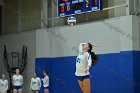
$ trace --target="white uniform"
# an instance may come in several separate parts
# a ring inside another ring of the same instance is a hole
[[[76,70],[75,75],[78,76],[85,76],[90,74],[89,71],[86,71],[86,67],[89,66],[91,66],[92,62],[90,53],[86,52],[84,54],[82,48],[84,44],[87,44],[85,43],[81,43],[79,46],[79,55],[77,56],[76,63]]]
[[[48,87],[49,85],[49,77],[47,75],[43,78],[45,79],[42,79],[43,83],[43,87]]]
[[[31,80],[30,89],[34,91],[39,90],[40,90],[41,85],[41,81],[39,77],[35,77],[37,78],[32,78]]]
[[[22,86],[23,84],[23,76],[21,75],[14,75],[12,79],[14,87],[15,86]]]
[[[8,87],[8,80],[2,80],[1,78],[0,83],[0,93],[7,93]]]

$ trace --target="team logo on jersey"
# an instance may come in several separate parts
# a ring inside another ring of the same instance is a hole
[[[36,82],[33,82],[33,84],[36,84]]]
[[[16,79],[16,81],[21,81],[18,79]]]

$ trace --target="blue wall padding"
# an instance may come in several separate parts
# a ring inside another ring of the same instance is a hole
[[[132,82],[134,85],[134,90],[135,88],[134,92],[135,91],[134,93],[140,93],[140,52],[136,51],[133,52],[133,57],[134,61],[133,59],[134,71],[134,81]]]
[[[100,60],[98,64],[90,69],[91,77],[91,89],[92,93],[140,93],[140,73],[139,75],[140,67],[140,60],[139,62],[140,56],[140,52],[132,51],[123,51],[125,52],[106,54],[100,54],[99,57]],[[42,70],[48,70],[50,74],[50,93],[83,93],[78,85],[77,80],[74,74],[75,74],[75,61],[76,57],[74,56],[70,56],[72,57],[68,57],[48,58],[36,58],[36,71],[38,74],[38,76],[42,78],[43,76],[42,72],[44,71]],[[41,93],[43,93],[43,89],[42,88]],[[133,83],[136,82],[137,82],[137,84]]]
[[[51,71],[51,64],[50,63],[52,62],[52,59],[49,58],[38,58],[36,59],[36,63],[35,63],[35,71],[40,78],[43,78],[44,76],[43,76],[43,72],[44,70],[48,70],[49,74],[51,75],[51,73],[52,71]],[[41,93],[45,93],[43,92],[43,87],[41,88]],[[50,83],[50,86],[52,86],[52,84]],[[50,92],[51,92],[51,87],[50,87]],[[42,85],[42,86],[44,86]]]
[[[121,80],[120,79],[121,84],[120,85],[121,89],[120,93],[125,93],[123,92],[128,93],[134,93],[134,84],[130,82],[134,80],[133,75],[133,52],[126,51],[128,52],[120,52],[120,61],[121,59],[120,63],[119,67],[120,65],[120,75],[123,76]]]

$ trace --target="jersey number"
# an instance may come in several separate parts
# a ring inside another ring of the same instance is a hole
[[[80,63],[80,58],[77,58],[76,61],[78,63]]]

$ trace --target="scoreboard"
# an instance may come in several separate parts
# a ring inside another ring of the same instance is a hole
[[[84,13],[89,12],[95,11],[102,10],[102,0],[58,0],[58,17],[63,17],[73,15]]]

